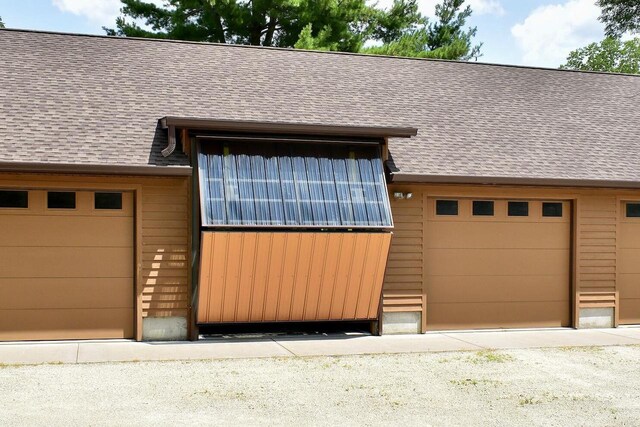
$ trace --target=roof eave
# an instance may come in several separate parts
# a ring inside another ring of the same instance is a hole
[[[344,136],[385,138],[389,137],[400,138],[408,138],[417,135],[418,129],[413,127],[360,126],[352,126],[317,124],[310,124],[279,122],[244,121],[234,120],[225,120],[185,117],[166,116],[160,119],[160,124],[165,129],[171,126],[178,128],[201,129],[221,131],[252,132],[257,132],[285,134],[297,134],[327,136]]]
[[[88,164],[37,163],[35,162],[0,162],[0,172],[19,172],[42,173],[61,173],[84,174],[126,175],[159,176],[192,176],[192,168],[187,166],[131,166]]]
[[[441,175],[408,174],[398,173],[391,173],[391,182],[398,183],[464,184],[497,185],[514,185],[537,186],[574,187],[618,188],[640,188],[640,181],[620,180],[567,179],[563,178],[515,177],[464,176]]]

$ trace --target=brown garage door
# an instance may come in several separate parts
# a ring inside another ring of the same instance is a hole
[[[487,328],[549,327],[570,325],[570,202],[548,202],[525,200],[463,199],[433,198],[428,200],[425,258],[427,295],[427,326],[429,330]]]
[[[619,319],[619,324],[640,324],[640,202],[623,202],[621,212],[619,239],[619,261],[617,281],[620,308]]]
[[[51,192],[42,190],[8,191],[0,189],[0,323],[0,340],[82,339],[101,338],[129,338],[133,336],[133,270],[133,198],[131,193],[80,191]]]

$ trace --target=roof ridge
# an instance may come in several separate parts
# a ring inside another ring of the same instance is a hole
[[[567,69],[509,64],[491,63],[487,62],[454,60],[431,58],[423,58],[402,56],[382,55],[354,52],[331,51],[300,49],[281,47],[249,45],[225,43],[209,42],[156,38],[130,37],[113,36],[100,34],[92,34],[30,29],[10,28],[0,28],[0,32],[15,32],[58,35],[62,36],[81,37],[100,38],[104,39],[149,42],[157,42],[183,44],[189,44],[231,48],[238,48],[294,52],[302,54],[319,54],[353,56],[372,58],[382,58],[398,60],[420,61],[442,63],[463,64],[475,66],[503,67],[510,68],[562,72],[603,75],[610,76],[622,76],[640,78],[640,74]]]

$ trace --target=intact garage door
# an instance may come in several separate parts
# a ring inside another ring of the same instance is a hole
[[[8,191],[0,189],[0,323],[0,340],[96,339],[101,338],[129,338],[133,336],[134,292],[133,195],[129,193],[81,191]]]
[[[570,268],[571,264],[570,235],[570,202],[519,200],[470,199],[428,199],[425,258],[427,295],[427,327],[431,330],[489,328],[554,327],[570,325]]]
[[[617,285],[619,293],[619,324],[640,324],[640,202],[624,202],[621,211],[621,215],[618,247],[619,255],[619,260],[617,280]]]

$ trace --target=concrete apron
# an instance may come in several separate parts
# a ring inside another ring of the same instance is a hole
[[[196,360],[320,356],[468,351],[587,346],[640,345],[640,328],[617,328],[613,329],[581,330],[567,329],[433,332],[427,334],[375,336],[360,334],[338,334],[326,335],[241,337],[204,339],[196,342],[137,342],[125,340],[93,341],[23,342],[0,342],[0,365],[13,365],[55,363],[79,363]]]

